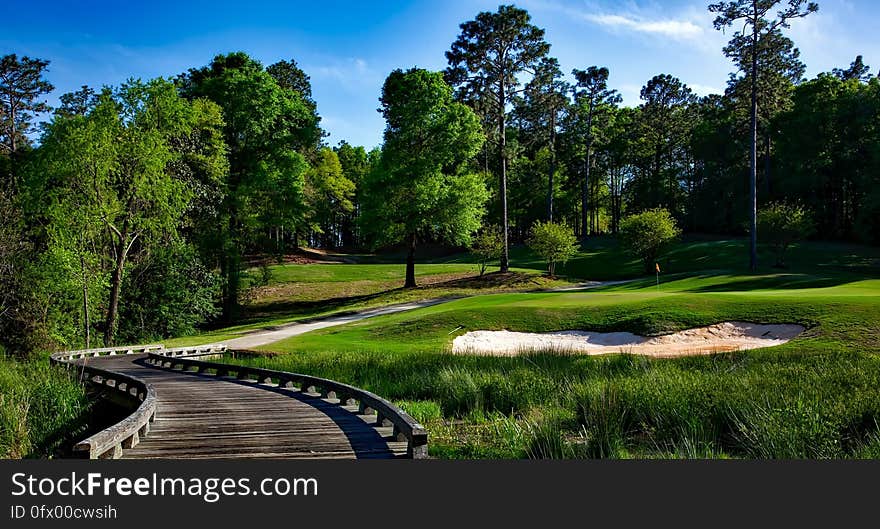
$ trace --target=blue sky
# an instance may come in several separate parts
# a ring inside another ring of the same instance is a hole
[[[6,0],[4,12],[17,14],[0,19],[0,54],[13,53],[51,59],[49,79],[57,88],[49,103],[57,101],[57,96],[83,85],[116,85],[130,77],[173,76],[190,68],[207,64],[216,53],[244,50],[267,65],[278,60],[294,58],[311,77],[315,98],[331,145],[343,139],[369,148],[380,143],[384,124],[376,109],[383,79],[394,68],[420,67],[439,70],[446,66],[444,53],[458,34],[458,25],[480,11],[497,9],[498,1],[466,0],[438,1],[285,1],[141,2],[41,2]],[[637,105],[639,88],[652,76],[661,72],[676,75],[701,94],[723,90],[731,66],[720,51],[728,37],[713,29],[705,0],[636,1],[568,0],[522,0],[514,3],[529,10],[535,23],[546,30],[552,54],[559,58],[564,71],[600,64],[611,68],[611,85],[622,93],[625,104]],[[789,33],[801,50],[808,76],[850,63],[856,54],[863,54],[875,74],[880,68],[880,38],[877,34],[880,3],[870,0],[819,0],[820,12],[795,22]]]

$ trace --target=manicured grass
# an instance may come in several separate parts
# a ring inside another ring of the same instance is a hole
[[[252,298],[244,308],[245,312],[239,324],[202,333],[198,336],[178,337],[161,341],[168,346],[188,346],[223,341],[251,331],[347,311],[368,309],[392,304],[439,298],[452,298],[500,292],[518,292],[553,288],[572,284],[564,280],[548,278],[533,270],[515,269],[506,274],[488,272],[480,278],[478,266],[470,264],[427,264],[416,267],[419,287],[414,289],[403,289],[404,265],[377,264],[373,265],[353,264],[284,264],[270,266],[271,278],[268,285],[256,288],[250,293]]]
[[[271,274],[270,285],[286,283],[310,283],[367,281],[398,281],[402,283],[405,278],[405,267],[401,264],[329,264],[315,263],[306,265],[292,264],[273,265],[269,267]],[[429,263],[416,266],[416,277],[436,276],[457,274],[466,275],[475,275],[479,270],[474,264],[433,264]]]
[[[819,273],[764,274],[752,276],[729,274],[670,277],[658,290],[651,281],[605,288],[599,292],[499,294],[459,300],[413,312],[390,315],[311,333],[264,347],[281,355],[239,361],[327,377],[358,385],[397,401],[430,427],[432,455],[447,457],[880,457],[880,391],[877,387],[880,372],[880,280],[826,267]],[[451,339],[467,330],[496,329],[543,331],[567,329],[624,330],[650,335],[730,320],[804,324],[809,331],[791,343],[770,349],[673,360],[652,360],[624,355],[601,357],[537,354],[513,358],[475,357],[449,354]]]
[[[66,447],[62,447],[78,429],[84,431],[83,416],[90,407],[83,387],[63,370],[49,365],[45,359],[34,359],[24,362],[0,356],[0,458],[47,457]]]
[[[725,239],[705,239],[689,237],[670,246],[658,260],[662,271],[669,274],[698,272],[707,270],[726,271],[737,274],[747,273],[748,242],[745,238]],[[802,272],[843,271],[880,275],[880,248],[839,243],[807,242],[793,245],[788,251],[786,259],[789,269]],[[584,243],[579,254],[557,269],[558,274],[572,278],[599,280],[627,279],[641,276],[644,272],[640,261],[624,251],[614,238],[606,237],[593,237]],[[511,251],[511,262],[519,267],[544,270],[546,265],[525,247],[514,247]],[[759,245],[760,272],[775,273],[780,271],[772,268],[776,258],[772,248],[766,245]]]
[[[404,254],[348,254],[336,256],[356,263],[271,264],[268,284],[251,291],[242,319],[235,325],[207,332],[199,336],[167,339],[163,342],[171,346],[195,345],[220,341],[238,336],[245,332],[340,312],[433,298],[449,298],[496,293],[529,291],[564,286],[583,280],[606,280],[640,278],[643,272],[638,260],[626,254],[612,237],[592,237],[585,242],[580,253],[567,264],[558,268],[561,278],[551,280],[542,274],[546,265],[523,246],[511,248],[512,273],[506,276],[494,273],[478,279],[478,266],[468,253],[430,255],[415,267],[420,287],[416,289],[401,289],[405,272]],[[704,239],[692,237],[671,246],[662,259],[661,291],[667,292],[669,280],[709,270],[710,282],[725,274],[734,279],[707,285],[706,289],[748,290],[753,289],[830,286],[871,276],[880,277],[880,249],[846,244],[809,242],[793,246],[787,258],[791,268],[783,274],[769,266],[774,262],[771,249],[761,246],[762,275],[744,275],[746,239]],[[652,276],[635,283],[637,289],[654,285]],[[257,278],[261,273],[255,268],[250,274]]]

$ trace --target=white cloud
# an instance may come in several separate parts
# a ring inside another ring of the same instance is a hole
[[[699,38],[704,35],[704,29],[693,22],[688,20],[662,19],[649,19],[622,14],[596,14],[578,13],[582,18],[588,21],[613,30],[628,30],[643,33],[663,36],[678,40],[690,40]]]
[[[694,16],[694,12],[678,13],[673,16],[665,16],[652,9],[639,8],[637,4],[627,3],[626,7],[620,8],[619,3],[612,9],[604,8],[596,1],[584,1],[579,8],[565,1],[549,0],[520,0],[520,3],[531,9],[559,13],[571,18],[581,20],[600,26],[608,31],[637,33],[681,41],[696,41],[706,36],[705,16]],[[711,20],[707,27],[711,29]]]

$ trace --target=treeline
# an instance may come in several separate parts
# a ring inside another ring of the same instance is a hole
[[[285,253],[300,244],[354,245],[359,233],[355,223],[357,186],[375,155],[344,143],[333,149],[326,146],[308,76],[291,60],[266,67],[242,53],[217,56],[208,66],[192,69],[174,79],[132,80],[118,87],[84,88],[61,96],[59,108],[49,109],[43,97],[54,88],[44,78],[49,61],[6,55],[0,65],[0,144],[0,342],[0,348],[21,352],[48,346],[95,346],[188,334],[209,320],[235,321],[244,288],[260,278],[246,279],[251,257]]]
[[[741,69],[731,75],[725,93],[699,97],[681,80],[667,74],[657,74],[642,86],[638,107],[622,106],[619,94],[612,87],[609,68],[589,65],[566,76],[543,38],[543,31],[531,24],[526,11],[504,5],[495,13],[481,13],[475,20],[462,25],[462,34],[447,54],[450,64],[446,77],[458,89],[457,96],[481,115],[489,139],[476,164],[502,179],[490,180],[496,198],[489,207],[494,223],[503,225],[502,185],[506,186],[510,237],[521,242],[537,220],[555,219],[570,225],[579,236],[617,232],[623,215],[665,207],[686,231],[737,235],[747,233],[749,210],[750,42],[739,35],[723,50]],[[858,56],[852,64],[806,81],[798,50],[779,26],[771,29],[759,22],[763,35],[757,52],[757,206],[784,201],[803,205],[814,214],[819,238],[880,243],[880,82]],[[495,55],[496,49],[508,50],[506,58]]]
[[[210,64],[169,79],[133,80],[118,87],[86,88],[61,96],[59,108],[49,109],[43,99],[53,88],[45,78],[48,61],[8,55],[0,59],[0,344],[15,352],[53,345],[96,345],[188,334],[207,321],[236,321],[245,288],[262,280],[245,272],[266,255],[281,256],[301,246],[358,248],[403,245],[409,250],[407,286],[413,286],[417,244],[438,241],[463,246],[478,232],[500,239],[500,269],[508,270],[507,246],[528,240],[537,222],[554,221],[580,238],[619,231],[624,216],[665,209],[685,231],[741,235],[757,223],[752,194],[758,207],[785,202],[809,218],[817,238],[879,243],[880,234],[880,82],[858,56],[851,64],[808,80],[796,46],[783,33],[790,20],[815,12],[817,5],[794,0],[774,19],[769,14],[779,2],[737,1],[711,5],[718,29],[742,22],[753,30],[736,33],[723,51],[737,65],[724,94],[699,97],[681,80],[663,73],[646,80],[638,107],[622,106],[608,67],[580,65],[567,75],[525,10],[505,5],[465,23],[447,53],[446,71],[394,70],[385,82],[379,103],[387,124],[382,148],[371,151],[344,143],[327,147],[308,77],[291,59],[265,67],[241,52],[217,56]]]

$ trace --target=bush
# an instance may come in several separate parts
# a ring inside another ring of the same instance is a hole
[[[499,259],[503,250],[503,245],[502,236],[500,230],[497,226],[490,226],[482,229],[474,238],[472,242],[471,251],[477,258],[480,264],[480,276],[484,275],[487,268],[490,262]]]
[[[760,235],[774,246],[776,257],[776,267],[785,267],[785,253],[788,247],[793,243],[808,237],[814,232],[814,224],[808,211],[799,205],[790,205],[782,203],[775,203],[764,207],[758,212],[757,221],[757,227]]]
[[[671,214],[665,209],[657,208],[627,217],[620,222],[620,240],[626,250],[641,259],[646,273],[650,273],[653,269],[658,257],[665,246],[677,239],[681,232]]]
[[[126,276],[124,288],[125,295],[121,313],[119,334],[123,340],[136,341],[194,334],[199,325],[219,314],[215,302],[219,295],[219,279],[216,273],[206,268],[192,247],[181,243],[161,248],[148,259],[139,263]]]
[[[528,244],[530,248],[548,263],[548,273],[552,278],[555,274],[555,267],[558,262],[564,263],[578,251],[578,241],[573,231],[569,226],[559,223],[537,221],[531,229]]]

